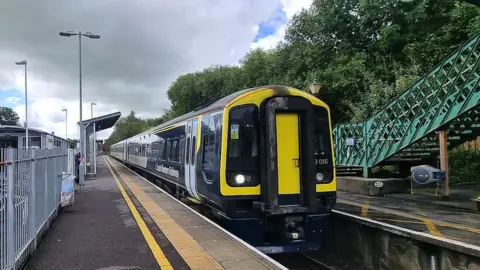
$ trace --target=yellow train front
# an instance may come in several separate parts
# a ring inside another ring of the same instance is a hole
[[[218,122],[215,128],[211,125],[206,129],[202,128],[203,139],[202,146],[218,152],[220,159],[216,160],[212,157],[211,168],[220,168],[211,181],[219,183],[217,192],[216,185],[210,186],[212,192],[205,196],[218,206],[225,226],[232,232],[265,253],[298,252],[319,249],[328,225],[329,217],[336,200],[336,184],[329,108],[325,103],[313,96],[302,91],[281,86],[269,86],[240,92],[225,98],[221,126]],[[216,147],[208,146],[214,139],[211,133],[205,135],[204,132],[215,131],[221,134],[221,143]],[[202,179],[208,179],[203,171],[197,175]]]
[[[324,102],[305,92],[283,86],[264,86],[240,91],[139,134],[111,146],[111,155],[131,167],[154,177],[155,183],[178,197],[190,197],[210,208],[228,230],[265,253],[299,252],[319,249],[328,228],[330,214],[336,200],[336,184],[329,108]]]

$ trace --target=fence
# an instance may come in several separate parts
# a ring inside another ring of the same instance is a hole
[[[51,221],[57,214],[59,208],[62,179],[62,172],[73,173],[73,153],[71,149],[0,149],[0,266],[0,270],[17,269],[35,249],[39,238],[50,225]]]

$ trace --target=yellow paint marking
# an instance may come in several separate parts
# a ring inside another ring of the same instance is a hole
[[[144,237],[156,260],[162,269],[173,269],[173,268],[158,244],[144,221],[123,187],[114,173],[112,169],[104,157],[105,162],[109,168],[112,175],[123,196],[137,223]]]
[[[424,224],[424,222],[420,221],[414,221],[398,219],[381,218],[375,218],[375,220],[385,221],[398,222],[406,223],[417,224]]]
[[[369,209],[377,211],[395,215],[402,217],[423,221],[423,218],[416,215],[414,215],[399,211],[387,209],[382,207],[378,207],[370,205]],[[446,222],[438,221],[432,221],[435,225],[445,227],[471,232],[480,234],[480,229],[473,228],[465,226],[458,225]],[[337,202],[355,206],[360,207],[362,207],[362,204],[342,199],[338,199]]]
[[[368,214],[369,200],[368,198],[366,202],[362,204],[361,212],[361,216],[363,217],[367,217]]]
[[[428,217],[426,218],[422,218],[422,220],[426,226],[430,234],[437,235],[435,236],[443,237],[443,236],[438,230],[433,222]],[[423,216],[428,216],[418,207],[416,207],[417,211]]]
[[[185,261],[189,265],[191,269],[209,269],[213,270],[218,269],[225,269],[212,257],[180,226],[151,198],[145,193],[142,188],[125,173],[121,172],[116,165],[111,164],[137,199],[143,206],[163,233]]]

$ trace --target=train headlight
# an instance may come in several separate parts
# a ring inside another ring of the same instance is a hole
[[[315,176],[316,184],[327,184],[333,181],[334,175],[333,169],[328,169],[328,168],[316,172]]]
[[[250,187],[257,186],[259,183],[259,179],[257,175],[256,174],[252,174],[248,172],[233,172],[231,173],[227,173],[227,182],[229,186],[234,187]]]
[[[235,176],[235,180],[237,184],[241,185],[245,183],[245,176],[241,174],[239,174]]]

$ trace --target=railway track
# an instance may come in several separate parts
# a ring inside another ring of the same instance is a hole
[[[299,254],[280,254],[270,255],[268,256],[280,263],[286,267],[292,270],[335,270],[336,268],[331,267],[324,263],[306,254],[301,253]],[[188,199],[184,198],[178,199],[177,200],[185,204],[195,211],[202,215],[213,222],[223,227],[218,221],[218,220],[208,208],[198,204]],[[164,187],[158,185],[156,181],[154,176],[144,174],[139,170],[133,167],[129,167],[133,170],[141,175],[146,179],[173,195],[169,190],[165,190]]]
[[[271,255],[270,257],[283,265],[291,270],[333,270],[336,268],[331,267],[324,263],[314,258],[309,255],[300,253],[302,254],[285,254]]]

